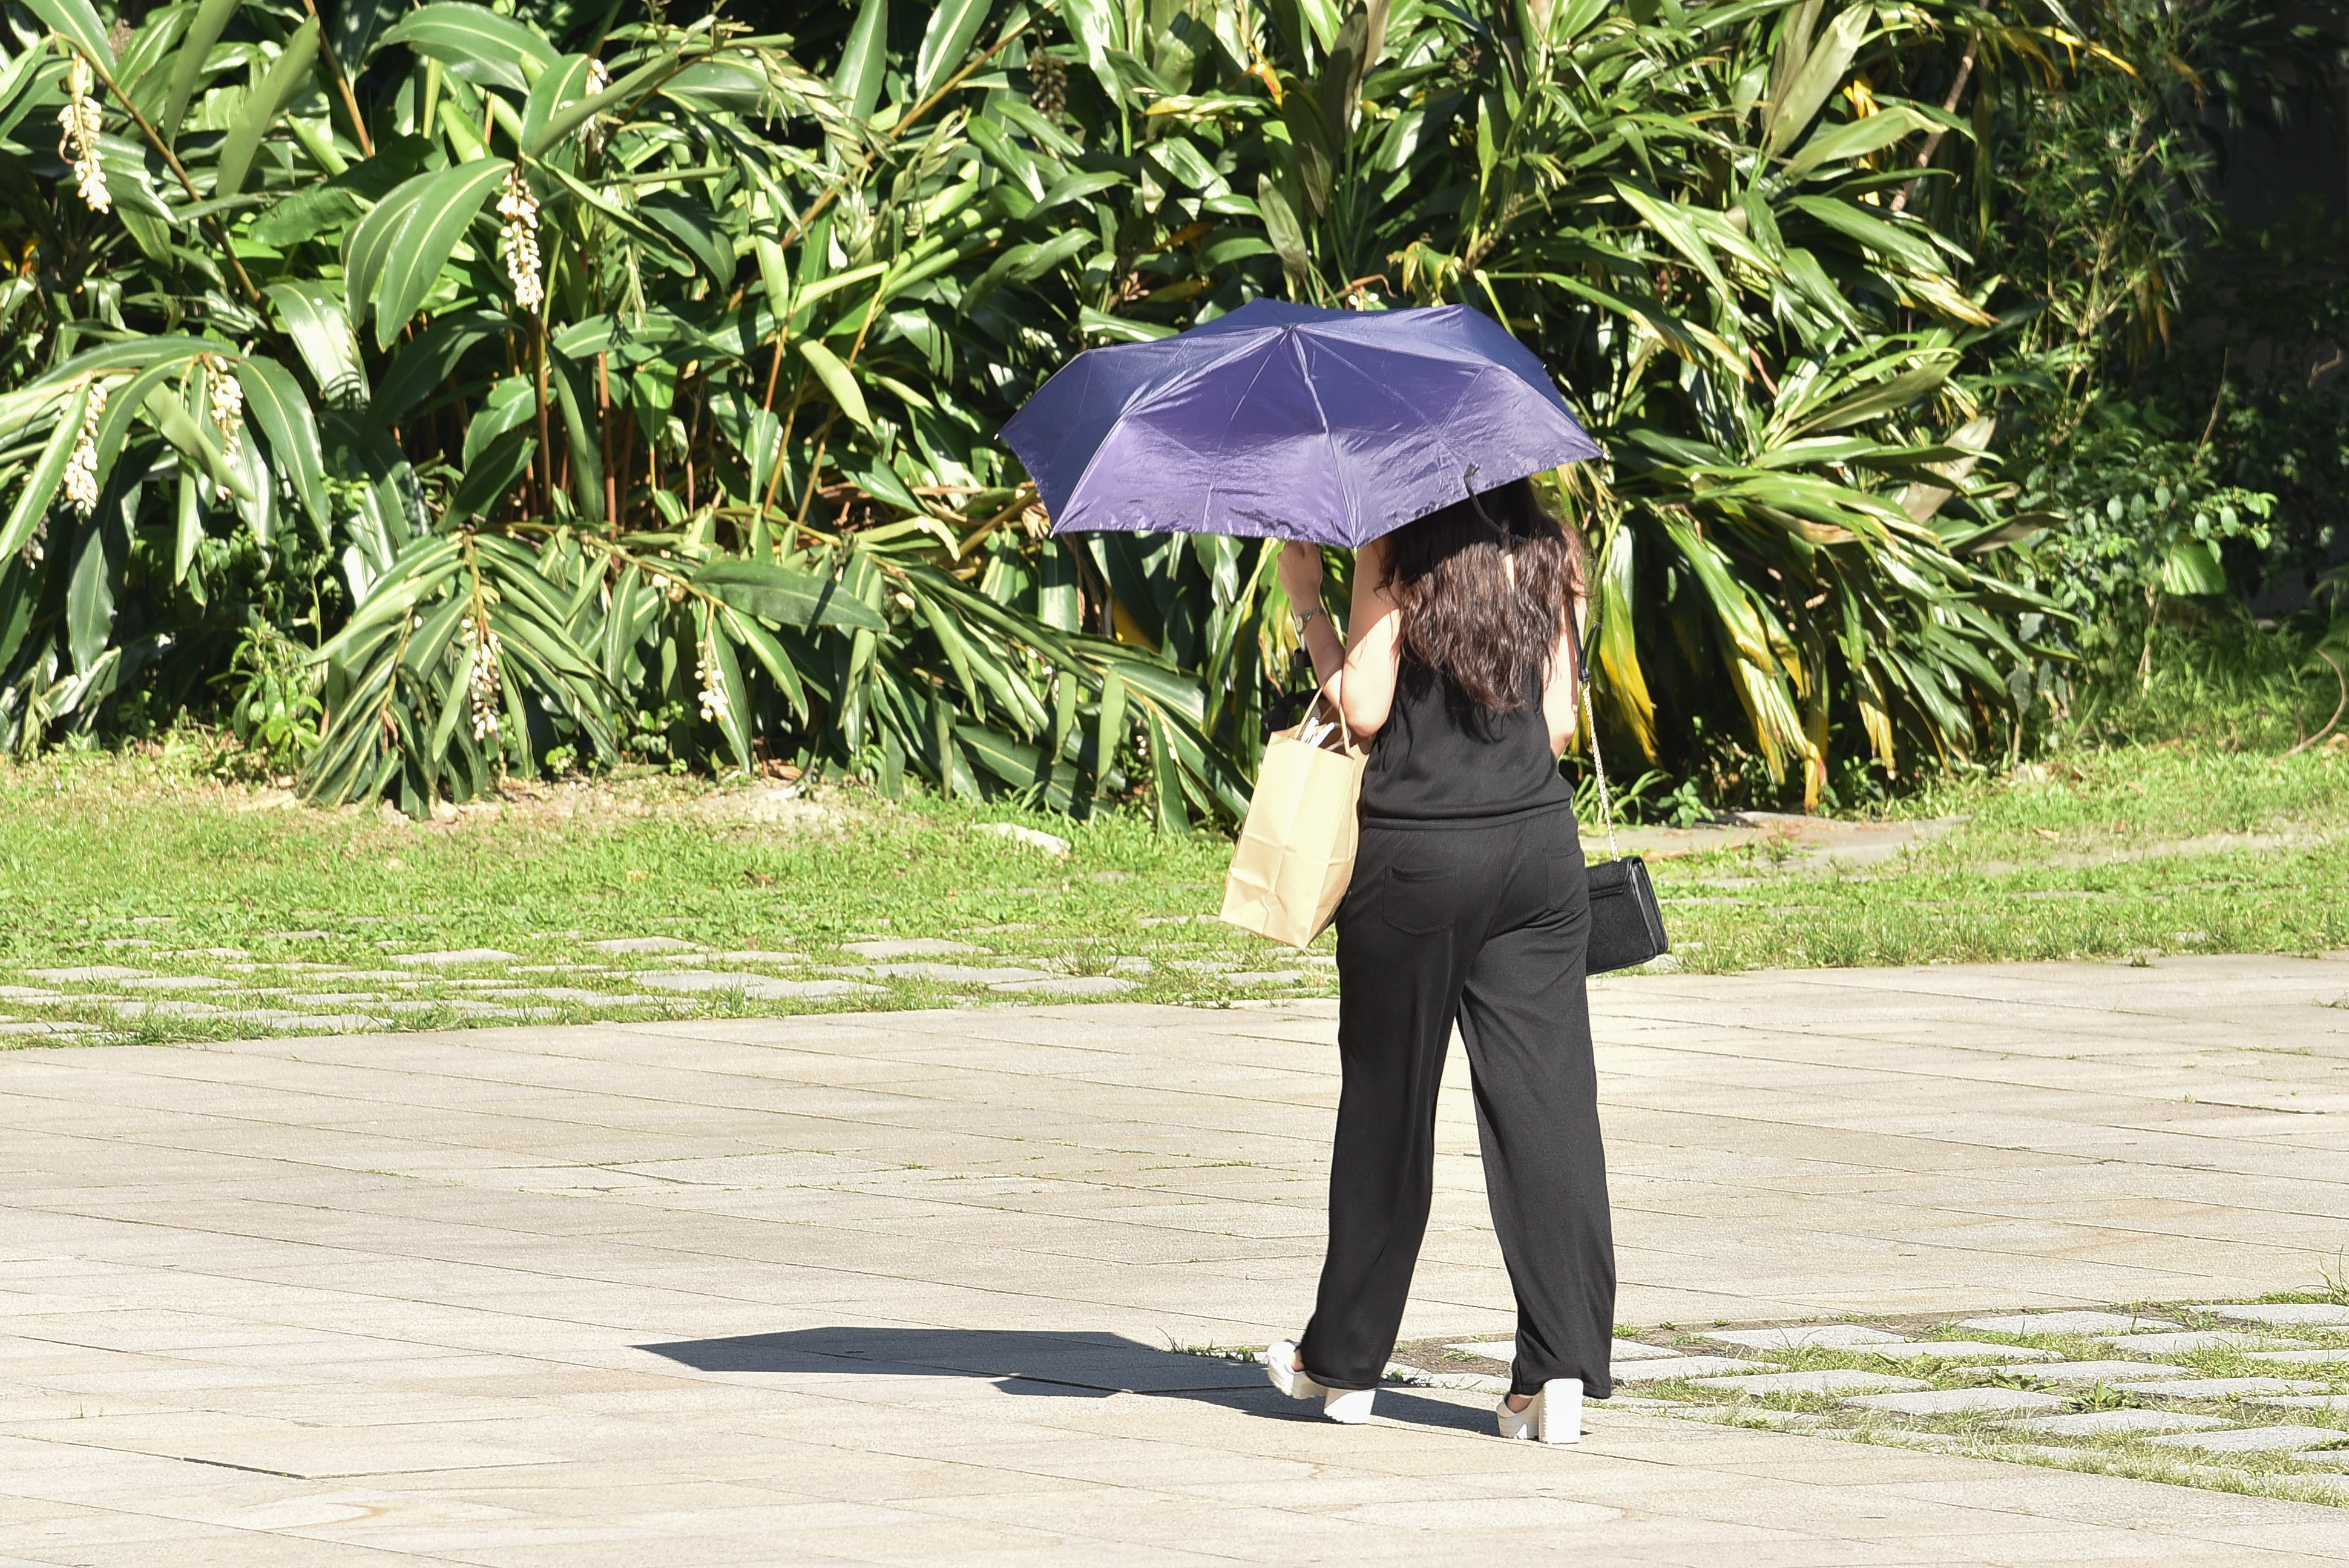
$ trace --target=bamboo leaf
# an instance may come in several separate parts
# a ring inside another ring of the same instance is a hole
[[[857,386],[851,371],[831,350],[812,338],[801,338],[794,346],[812,367],[840,410],[857,425],[871,428],[872,419],[861,390]]]

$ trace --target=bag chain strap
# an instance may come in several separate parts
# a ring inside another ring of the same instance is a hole
[[[1573,636],[1573,649],[1578,697],[1601,802],[1602,817],[1611,858],[1621,859],[1612,822],[1611,803],[1589,694],[1590,675],[1585,644],[1570,586],[1567,600],[1567,613]]]

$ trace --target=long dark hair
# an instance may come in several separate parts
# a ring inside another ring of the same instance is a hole
[[[1586,563],[1580,537],[1544,509],[1529,480],[1519,480],[1472,495],[1388,534],[1386,590],[1401,609],[1401,637],[1407,651],[1453,682],[1475,706],[1494,713],[1510,712],[1526,704],[1528,686],[1546,686],[1565,619],[1568,596],[1584,593]]]

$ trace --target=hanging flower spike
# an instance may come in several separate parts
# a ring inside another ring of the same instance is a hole
[[[583,139],[592,154],[600,154],[607,141],[609,131],[606,117],[599,114],[590,117],[582,129]],[[592,98],[606,90],[611,86],[608,72],[600,59],[590,59],[585,85],[585,96]]]
[[[70,164],[77,180],[78,193],[91,211],[109,212],[113,203],[98,150],[98,139],[103,122],[98,104],[88,96],[94,81],[89,64],[78,53],[72,58],[67,76],[67,101],[57,115],[62,132],[57,154]]]
[[[698,648],[697,679],[700,686],[699,696],[700,714],[704,722],[720,722],[728,716],[729,707],[726,696],[716,678],[716,660],[710,641],[706,635]]]
[[[460,631],[469,648],[467,658],[472,732],[476,741],[484,741],[501,734],[501,719],[498,704],[501,686],[500,665],[502,645],[499,634],[478,624],[470,614],[460,619]]]
[[[541,257],[537,240],[538,207],[518,164],[511,170],[497,204],[497,211],[504,221],[498,243],[499,254],[507,270],[517,304],[535,315],[543,302],[543,288],[540,274]]]
[[[70,456],[62,484],[68,501],[85,519],[94,511],[98,500],[97,438],[101,418],[109,397],[109,389],[104,382],[93,382],[80,436]]]
[[[241,456],[244,398],[241,386],[223,360],[216,356],[206,356],[202,357],[206,372],[210,415],[222,438],[223,463],[233,465]],[[232,492],[225,487],[218,487],[218,499],[225,500]]]

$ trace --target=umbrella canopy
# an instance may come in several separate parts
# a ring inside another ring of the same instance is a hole
[[[1055,374],[1001,431],[1029,469],[1054,521],[1054,531],[1185,531],[1288,539],[1353,548],[1475,491],[1599,454],[1533,354],[1488,316],[1464,305],[1354,313],[1260,300],[1174,337],[1086,350]]]

